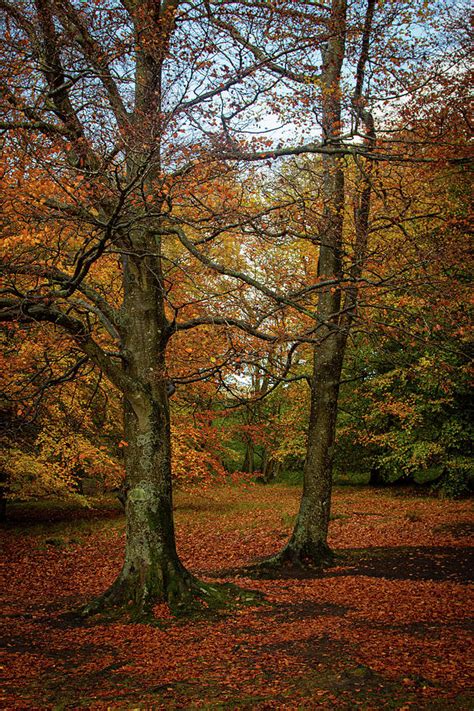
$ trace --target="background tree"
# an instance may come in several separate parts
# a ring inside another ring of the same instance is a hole
[[[388,274],[399,273],[398,279],[387,281],[384,289],[364,299],[360,328],[347,364],[348,390],[343,396],[346,413],[344,420],[345,441],[357,447],[374,482],[415,481],[435,481],[447,495],[459,495],[469,490],[470,440],[468,385],[472,359],[470,335],[469,280],[466,270],[468,242],[465,238],[469,219],[469,208],[466,199],[470,181],[467,169],[463,166],[446,167],[443,163],[425,170],[418,168],[410,177],[405,170],[403,183],[404,221],[395,220],[389,228],[391,245],[382,268]],[[384,184],[389,191],[389,180]]]

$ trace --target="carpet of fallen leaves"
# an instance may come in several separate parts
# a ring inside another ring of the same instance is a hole
[[[471,648],[469,575],[472,568],[472,516],[471,503],[444,501],[385,490],[342,488],[335,491],[329,543],[341,556],[335,566],[319,574],[256,580],[238,574],[239,568],[280,549],[288,535],[298,506],[299,490],[286,486],[233,485],[205,493],[178,493],[176,507],[178,546],[183,561],[195,573],[207,581],[225,580],[264,593],[266,604],[240,607],[214,618],[173,619],[164,605],[155,609],[160,626],[117,623],[78,623],[64,614],[104,590],[120,569],[123,541],[123,517],[117,510],[76,512],[65,521],[9,523],[1,532],[4,549],[2,560],[5,657],[2,669],[3,709],[176,709],[180,708],[259,709],[473,709],[474,703],[469,693]]]

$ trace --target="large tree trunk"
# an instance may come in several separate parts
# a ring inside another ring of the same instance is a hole
[[[155,256],[129,256],[124,261],[123,347],[126,374],[136,384],[136,388],[124,393],[124,431],[127,444],[125,452],[126,476],[125,484],[126,536],[125,562],[119,576],[105,594],[85,608],[85,612],[94,612],[109,607],[128,608],[136,615],[147,614],[157,602],[168,602],[175,608],[189,605],[193,597],[211,595],[217,590],[195,580],[180,562],[176,550],[173,520],[170,421],[165,364],[165,352],[170,333],[164,309],[164,295],[160,258]],[[160,247],[154,234],[131,235],[136,252],[160,252]]]
[[[298,565],[320,565],[331,560],[332,556],[327,541],[332,485],[333,456],[340,380],[348,332],[340,327],[341,289],[333,287],[320,291],[317,308],[318,330],[318,341],[314,348],[310,414],[302,499],[292,535],[284,549],[267,563],[273,566],[288,561]],[[319,230],[320,243],[318,263],[318,276],[324,279],[336,279],[341,283],[343,276],[342,253],[344,205],[344,173],[339,158],[326,154],[322,159],[323,174],[322,179],[323,212]],[[341,118],[340,82],[345,43],[347,2],[343,0],[333,0],[332,7],[330,35],[326,49],[323,54],[322,119],[323,134],[326,140],[336,145],[340,134]]]
[[[126,458],[126,544],[124,565],[118,577],[104,597],[103,601],[114,606],[132,606],[137,613],[148,612],[155,603],[165,601],[175,606],[188,602],[195,592],[195,581],[180,562],[176,550],[173,519],[169,419],[169,412],[164,381],[160,398],[146,399],[141,403],[125,404],[125,436],[128,443]]]

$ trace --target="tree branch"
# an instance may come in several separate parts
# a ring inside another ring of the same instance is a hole
[[[35,265],[18,265],[5,263],[0,265],[0,274],[12,274],[27,275],[43,277],[53,283],[63,286],[69,285],[72,277],[56,268],[43,267]],[[77,286],[77,290],[81,293],[94,304],[97,314],[102,321],[104,317],[112,325],[115,333],[114,337],[119,336],[120,324],[120,317],[119,312],[115,309],[94,289],[83,281]],[[100,312],[101,317],[97,312]]]
[[[8,298],[0,298],[0,321],[25,323],[46,322],[56,325],[71,335],[76,344],[89,358],[93,363],[99,367],[119,391],[129,396],[138,395],[142,389],[138,383],[127,375],[120,367],[113,363],[105,352],[94,340],[82,321],[73,317],[54,307],[25,299],[21,300]]]
[[[124,104],[116,83],[113,78],[108,65],[107,58],[102,48],[86,26],[81,15],[69,0],[59,0],[57,4],[58,14],[65,29],[69,30],[73,38],[80,46],[85,57],[96,71],[107,93],[109,101],[118,125],[121,129],[128,127],[130,118]]]

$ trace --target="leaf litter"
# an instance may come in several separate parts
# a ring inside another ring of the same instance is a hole
[[[93,622],[79,624],[68,613],[108,587],[120,568],[124,537],[122,516],[102,527],[100,518],[76,539],[72,532],[61,546],[48,544],[48,528],[8,527],[1,531],[4,547],[2,566],[5,653],[2,709],[172,709],[176,708],[283,709],[411,709],[473,708],[469,690],[472,679],[472,625],[469,582],[472,569],[471,503],[395,495],[389,490],[336,488],[329,542],[338,555],[335,566],[297,577],[275,575],[272,579],[250,578],[245,566],[278,551],[288,534],[299,502],[295,487],[234,485],[209,490],[203,497],[198,491],[178,493],[176,511],[178,546],[183,562],[207,582],[228,582],[264,594],[265,604],[247,604],[207,618],[175,619],[165,604],[155,606],[156,625]]]

